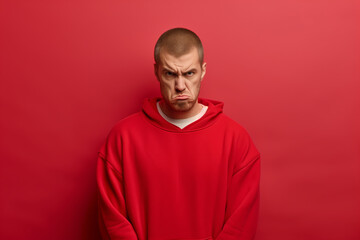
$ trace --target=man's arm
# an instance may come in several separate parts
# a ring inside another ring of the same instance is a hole
[[[97,179],[99,194],[99,222],[101,234],[103,239],[120,240],[137,240],[137,236],[132,226],[127,217],[124,195],[124,190],[122,182],[122,174],[109,163],[100,152],[97,165]]]
[[[255,235],[257,225],[259,205],[259,191],[260,169],[260,157],[255,148],[249,150],[245,162],[246,164],[234,172],[232,176],[230,185],[228,190],[225,217],[225,222],[222,230],[215,240],[252,240]]]

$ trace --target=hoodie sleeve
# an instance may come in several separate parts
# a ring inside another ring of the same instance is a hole
[[[127,216],[122,174],[110,162],[106,160],[105,155],[99,152],[99,155],[97,165],[97,181],[99,194],[98,195],[99,225],[102,239],[121,240],[137,240],[137,236],[132,225]]]
[[[233,172],[228,189],[225,216],[225,220],[222,231],[220,233],[216,238],[216,240],[250,240],[254,239],[258,220],[259,200],[260,161],[260,156],[250,140],[250,145],[246,152],[246,154],[243,158],[242,164]]]

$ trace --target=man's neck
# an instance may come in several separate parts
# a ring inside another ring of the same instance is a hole
[[[175,119],[184,119],[192,117],[196,115],[201,112],[202,108],[202,106],[197,100],[196,102],[192,108],[190,110],[182,112],[181,111],[177,112],[171,111],[165,103],[164,101],[160,101],[160,107],[162,111],[167,117]]]

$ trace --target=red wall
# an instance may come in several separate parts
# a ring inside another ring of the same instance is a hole
[[[360,240],[360,93],[359,5],[357,0],[324,0],[302,1],[296,0],[220,1],[84,1],[74,0],[69,1],[1,1],[0,6],[0,25],[1,171],[1,208],[0,239],[15,239],[60,240],[99,239],[96,218],[96,197],[95,166],[97,151],[111,127],[120,119],[138,110],[144,97],[159,95],[158,84],[154,77],[152,51],[158,35],[169,28],[179,26],[187,27],[198,33],[204,42],[207,71],[200,96],[225,101],[225,112],[247,128],[262,154],[261,209],[257,240]]]

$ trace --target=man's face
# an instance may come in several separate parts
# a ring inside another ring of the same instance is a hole
[[[206,63],[200,64],[198,52],[195,46],[190,52],[178,57],[171,55],[162,49],[160,52],[160,63],[155,66],[155,72],[160,84],[161,93],[168,111],[173,114],[191,112],[197,104],[197,101],[201,83],[206,71]]]

